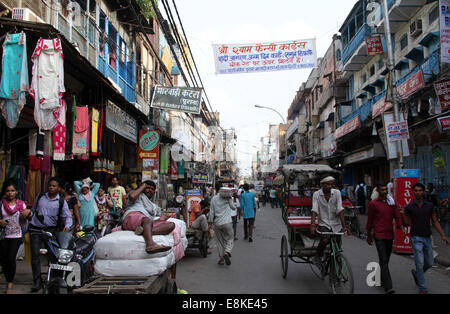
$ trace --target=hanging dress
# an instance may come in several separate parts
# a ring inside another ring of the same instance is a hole
[[[17,124],[22,109],[26,103],[26,94],[29,89],[28,64],[27,61],[26,38],[26,34],[22,32],[17,34],[7,34],[3,46],[2,73],[0,87],[0,105],[2,113],[7,122],[7,126],[10,128],[14,128]]]

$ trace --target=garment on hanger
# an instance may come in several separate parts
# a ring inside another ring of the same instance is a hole
[[[91,155],[93,156],[97,156],[99,155],[98,144],[98,137],[100,117],[100,113],[97,109],[93,108],[92,110],[91,139]]]
[[[89,115],[87,107],[80,107],[76,106],[76,113],[77,117],[74,124],[73,144],[73,148],[72,150],[73,154],[77,155],[86,154],[88,151],[88,143]]]
[[[26,103],[26,95],[29,89],[29,82],[27,56],[26,39],[26,34],[22,32],[17,34],[7,34],[3,46],[2,70],[0,94],[0,104],[1,110],[9,128],[13,128],[16,127],[22,109]]]
[[[53,160],[64,161],[65,159],[66,136],[66,130],[65,117],[64,119],[64,124],[62,124],[60,119],[58,119],[58,122],[52,133],[53,137]],[[61,110],[64,111],[64,117],[66,111],[67,105],[63,99],[62,101],[64,108]]]
[[[33,62],[31,88],[29,93],[35,99],[34,115],[37,125],[44,130],[52,130],[61,116],[61,106],[62,108],[61,97],[65,91],[64,82],[64,70],[63,51],[60,39],[56,38],[52,39],[46,39],[40,38],[37,43],[35,50],[31,58]]]

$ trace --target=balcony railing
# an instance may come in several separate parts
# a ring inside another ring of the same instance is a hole
[[[364,42],[365,38],[365,37],[370,36],[371,32],[371,31],[370,27],[366,24],[364,24],[358,31],[355,36],[351,39],[347,46],[344,48],[343,55],[343,63],[346,64],[348,60],[349,60],[360,45]]]
[[[341,126],[354,118],[359,115],[360,117],[361,122],[365,121],[372,112],[372,106],[381,99],[385,96],[385,91],[383,91],[372,98],[366,102],[361,106],[353,111],[348,115],[342,118],[338,124],[338,127]]]
[[[420,70],[422,70],[424,77],[425,83],[429,82],[433,75],[435,75],[439,74],[439,49],[430,54],[428,58],[424,60],[422,64],[418,65],[396,82],[396,86],[399,86],[406,81],[414,74]]]

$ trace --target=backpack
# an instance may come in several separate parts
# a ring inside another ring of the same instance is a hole
[[[61,214],[64,203],[64,199],[60,194],[59,201],[58,218],[56,226],[56,228],[59,232],[60,231],[64,229],[65,225],[62,219]],[[38,197],[37,199],[36,206],[37,207],[41,198],[46,194],[42,192],[41,192]],[[37,208],[33,208],[33,216],[36,209]]]
[[[366,196],[364,191],[364,187],[362,187],[360,186],[357,192],[357,198],[360,199],[365,199]]]

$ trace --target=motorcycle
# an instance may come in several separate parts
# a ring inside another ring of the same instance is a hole
[[[84,230],[75,235],[71,232],[60,232],[52,233],[44,230],[29,228],[30,234],[40,236],[45,244],[45,248],[41,249],[40,254],[47,255],[48,267],[47,276],[43,283],[43,294],[64,294],[71,293],[73,289],[80,287],[88,283],[94,274],[94,266],[95,256],[94,245],[97,239],[95,235],[93,226],[85,226]]]

